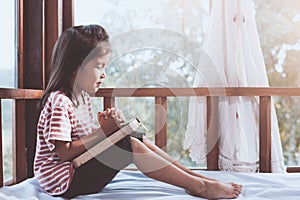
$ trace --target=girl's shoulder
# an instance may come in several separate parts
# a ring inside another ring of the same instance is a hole
[[[73,106],[73,104],[69,97],[62,91],[52,91],[49,96],[46,104],[47,104],[51,107],[59,107],[72,108]]]

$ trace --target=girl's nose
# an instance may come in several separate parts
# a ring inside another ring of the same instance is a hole
[[[100,77],[101,78],[105,78],[106,77],[106,73],[104,72],[103,72]]]

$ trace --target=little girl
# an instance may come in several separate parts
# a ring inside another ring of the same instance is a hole
[[[90,147],[98,143],[108,135],[104,127],[109,127],[116,121],[120,123],[125,121],[122,115],[114,108],[110,108],[103,111],[99,121],[101,128],[94,126],[94,119],[89,94],[93,94],[100,88],[106,75],[105,68],[111,53],[108,34],[100,25],[87,25],[83,26],[77,26],[67,29],[59,38],[54,48],[52,58],[52,70],[48,85],[41,100],[42,109],[37,127],[37,143],[34,164],[34,173],[42,189],[50,195],[71,198],[79,195],[95,193],[100,191],[115,177],[118,172],[132,162],[148,177],[183,188],[191,195],[210,199],[223,198],[236,198],[241,192],[243,186],[233,183],[224,183],[205,177],[186,168],[173,159],[167,154],[141,135],[137,134],[126,137],[96,157],[78,168],[74,168],[71,161]]]

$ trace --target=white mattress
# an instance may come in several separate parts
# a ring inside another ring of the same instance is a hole
[[[136,199],[141,200],[174,200],[178,199],[183,200],[195,199],[199,200],[200,198],[193,197],[185,193],[183,189],[153,180],[145,176],[140,171],[126,171],[124,170],[119,173],[112,182],[105,187],[102,191],[96,194],[81,196],[74,199],[88,199],[127,200],[132,200]],[[202,171],[196,171],[204,175],[212,177],[225,181],[233,181],[244,184],[243,193],[237,199],[257,200],[268,199],[277,200],[300,200],[300,173],[285,174],[245,173],[238,173]],[[13,186],[7,186],[0,189],[0,199],[27,199],[58,200],[64,198],[57,197],[53,197],[44,193],[39,186],[37,182],[33,177]]]

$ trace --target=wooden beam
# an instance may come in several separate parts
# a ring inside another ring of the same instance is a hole
[[[70,27],[72,27],[74,24],[74,1],[72,0],[63,0],[63,31]]]
[[[17,87],[20,88],[24,88],[24,54],[25,56],[24,47],[24,3],[23,1],[25,0],[18,0],[18,6],[17,4],[18,10],[18,26],[17,24],[18,30],[18,41],[17,45],[18,45],[17,49],[18,53],[17,52],[18,59],[17,57],[18,67],[18,83]]]
[[[49,79],[51,68],[51,63],[52,51],[55,44],[59,36],[62,32],[63,28],[63,1],[61,0],[53,0],[49,1],[45,1],[45,32],[44,36],[45,52],[44,51],[45,59],[44,57],[45,67],[44,72],[43,89],[44,87],[45,89]]]
[[[113,97],[105,97],[104,96],[103,101],[104,110],[108,108],[116,107],[115,106],[115,98]]]
[[[149,97],[170,96],[209,96],[209,93],[205,93],[211,89],[206,88],[171,88],[167,89],[163,88],[138,88],[134,89],[130,88],[102,88],[101,92],[97,92],[95,96],[98,97]],[[8,98],[13,99],[18,98],[23,99],[21,98],[29,99],[40,98],[44,90],[28,89],[16,89],[0,88],[0,98]],[[272,96],[278,96],[279,93],[286,94],[281,96],[300,96],[300,88],[269,88],[264,91]],[[261,96],[259,90],[254,90],[251,92],[247,92],[247,94],[240,90],[236,91],[232,95],[234,88],[227,89],[230,92],[225,96]],[[219,96],[223,96],[225,93],[218,93]],[[199,91],[196,93],[192,92],[194,91]]]
[[[265,87],[267,88],[245,87],[240,87],[242,88],[237,87],[219,88],[202,88],[197,88],[104,88],[99,90],[96,94],[97,97],[148,97],[171,96],[213,96],[217,97],[226,96],[300,96],[300,88],[278,88],[272,87],[274,88]]]
[[[23,85],[22,89],[23,88],[42,89],[42,83],[43,77],[42,79],[43,70],[42,72],[43,64],[43,36],[42,38],[43,32],[43,14],[44,10],[43,7],[44,5],[42,0],[34,0],[26,1],[28,0],[23,0],[23,22],[24,20],[23,27],[23,43],[18,45],[23,45],[24,52],[23,57],[23,66],[27,66],[23,70],[24,72],[22,77],[19,77],[19,84]],[[23,80],[23,83],[20,82]],[[22,74],[18,75],[22,76]],[[41,83],[41,85],[38,84]]]
[[[37,125],[39,117],[40,109],[38,108],[39,100],[27,100],[26,103],[26,113],[25,117],[26,121],[26,138],[25,136],[26,142],[27,169],[27,173],[28,177],[32,177],[34,175],[33,172],[33,164],[34,160],[36,143]]]
[[[0,99],[40,99],[43,93],[43,91],[42,90],[24,89],[14,89],[0,88]]]
[[[287,172],[290,173],[299,173],[300,171],[300,167],[299,166],[297,167],[287,167]]]
[[[259,123],[259,150],[260,148],[259,162],[260,172],[271,172],[271,97],[269,96],[261,96],[260,99],[260,107],[259,114],[260,118]]]
[[[166,151],[167,149],[167,114],[168,116],[167,107],[167,97],[155,97],[155,144],[162,149]]]
[[[215,171],[219,169],[218,164],[219,149],[218,146],[218,121],[219,123],[218,114],[218,97],[207,97],[207,138],[206,142],[207,146],[207,170],[213,170]]]
[[[19,85],[23,79],[22,88],[40,89],[44,89],[44,71],[45,65],[44,44],[45,36],[44,38],[45,28],[45,2],[50,2],[43,0],[23,0],[23,45],[24,50],[23,59],[23,75],[19,73]],[[24,116],[26,126],[25,128],[26,136],[24,140],[27,151],[27,167],[28,177],[33,176],[33,159],[35,150],[36,132],[36,122],[39,111],[37,107],[38,100],[22,101],[17,101],[16,105],[18,110],[22,110],[25,112]],[[25,104],[23,109],[19,107],[21,103]],[[18,169],[24,167],[23,165],[17,165]],[[15,116],[18,118],[19,114],[15,112]],[[23,137],[19,137],[19,133],[17,132],[19,138]],[[17,161],[22,163],[23,161]],[[25,170],[24,168],[19,170]]]
[[[13,181],[14,183],[18,183],[26,179],[27,178],[27,174],[26,153],[26,149],[25,144],[26,138],[25,130],[26,132],[25,113],[24,100],[14,100],[13,103],[13,136],[12,134],[13,142],[12,140],[13,146]]]
[[[2,143],[3,145],[2,136],[2,102],[0,98],[0,187],[2,187],[4,183],[3,176],[3,150]]]

